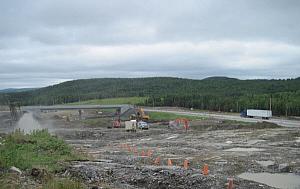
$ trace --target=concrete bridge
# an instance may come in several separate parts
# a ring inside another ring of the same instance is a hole
[[[25,106],[21,107],[21,110],[24,111],[50,111],[69,110],[77,110],[100,109],[115,109],[120,111],[120,115],[122,115],[131,110],[135,108],[134,107],[133,105],[123,104],[119,104],[121,105],[62,105],[44,106]]]

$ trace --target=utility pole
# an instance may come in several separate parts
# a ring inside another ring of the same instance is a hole
[[[155,100],[153,95],[153,100],[152,103],[154,109],[155,104]]]
[[[272,95],[270,98],[270,111],[272,111]]]

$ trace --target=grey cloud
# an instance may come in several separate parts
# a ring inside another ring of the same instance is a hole
[[[28,0],[24,1],[14,0],[5,0],[0,2],[0,88],[30,86],[30,87],[47,85],[53,82],[79,78],[102,77],[175,76],[193,78],[202,78],[215,75],[222,75],[241,78],[281,78],[298,77],[300,73],[299,63],[300,57],[300,24],[300,0],[235,0],[231,1],[215,0],[153,0],[149,1],[145,0],[85,0],[46,0],[42,1]]]
[[[273,1],[266,0],[262,1],[220,1],[216,0],[210,1],[192,0],[183,2],[174,0],[160,1],[140,1],[134,0],[124,1],[120,0],[100,1],[81,1],[77,0],[71,1],[62,1],[55,0],[51,1],[22,1],[13,1],[7,5],[2,7],[2,23],[6,23],[1,28],[1,33],[24,35],[30,35],[32,39],[47,43],[47,38],[55,38],[58,44],[67,42],[80,43],[96,43],[101,44],[137,42],[145,42],[179,40],[211,40],[227,38],[234,39],[260,39],[283,40],[289,42],[299,42],[298,34],[300,30],[298,23],[300,15],[299,9],[300,5],[298,0],[285,1],[281,0]],[[145,39],[145,36],[131,35],[132,31],[144,33],[144,27],[150,27],[156,31],[155,38]]]

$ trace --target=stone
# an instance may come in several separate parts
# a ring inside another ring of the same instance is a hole
[[[21,175],[22,173],[22,171],[20,169],[13,166],[11,167],[10,167],[9,171],[12,172],[17,173]]]

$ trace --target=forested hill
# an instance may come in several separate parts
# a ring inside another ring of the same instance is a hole
[[[137,96],[148,97],[148,100],[142,105],[169,106],[193,107],[201,109],[227,111],[240,111],[246,108],[254,108],[269,109],[270,98],[272,98],[272,109],[275,114],[287,115],[300,115],[300,78],[284,80],[240,80],[232,78],[222,77],[212,77],[201,80],[197,80],[165,77],[154,77],[152,78],[114,78],[86,79],[70,81],[55,85],[30,91],[16,93],[0,94],[0,101],[3,105],[9,101],[14,102],[21,102],[22,105],[45,104],[57,104],[73,102],[91,99],[109,98],[116,97],[130,97]]]
[[[4,89],[0,90],[0,93],[8,93],[23,92],[35,90],[35,88],[17,88],[19,89],[15,88],[17,89],[13,88],[7,88],[9,89]]]

